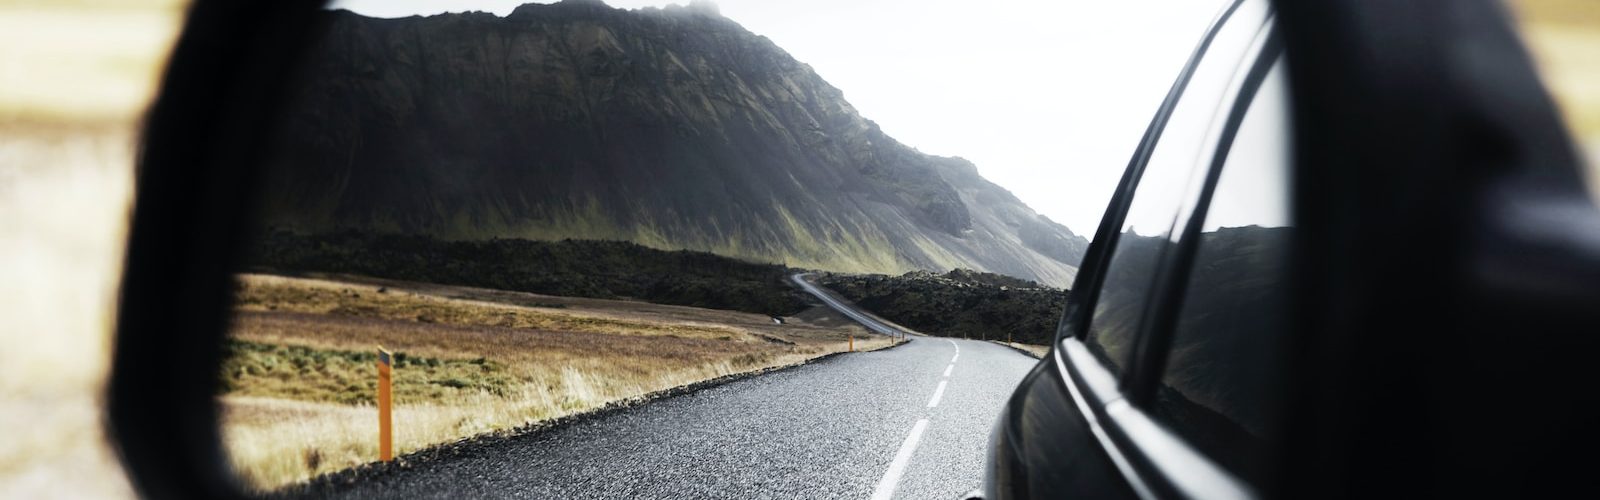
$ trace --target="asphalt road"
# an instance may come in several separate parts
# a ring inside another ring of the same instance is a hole
[[[954,499],[979,486],[988,435],[1006,398],[1036,360],[1002,346],[984,342],[912,336],[909,344],[877,352],[854,353],[653,402],[546,432],[487,443],[448,460],[428,461],[402,473],[383,475],[342,487],[334,496],[353,498],[468,498],[491,497],[542,498],[870,498]],[[890,328],[854,311],[845,304],[823,294],[824,301],[878,332]]]

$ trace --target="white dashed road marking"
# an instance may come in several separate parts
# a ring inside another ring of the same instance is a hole
[[[941,399],[946,387],[948,381],[941,380],[927,406],[929,408],[936,407]]]
[[[928,418],[923,418],[916,422],[874,490],[871,500],[889,500],[893,495],[901,478],[908,466],[911,458],[915,451],[928,424]],[[943,374],[944,380],[940,381],[926,407],[935,409],[941,400],[947,386],[949,377],[959,356],[959,345],[952,340],[946,339],[954,347],[956,352]]]
[[[899,481],[928,424],[928,420],[924,418],[917,421],[892,461],[889,468],[877,485],[871,498],[873,500],[889,500],[893,495]]]

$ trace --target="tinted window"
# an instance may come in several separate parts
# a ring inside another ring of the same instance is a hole
[[[1166,244],[1174,220],[1183,202],[1200,153],[1229,83],[1261,25],[1266,3],[1249,1],[1241,5],[1214,39],[1196,69],[1153,150],[1140,180],[1109,262],[1085,342],[1098,356],[1120,369],[1130,350],[1144,310],[1155,267]]]
[[[1286,325],[1286,282],[1291,227],[1288,209],[1288,126],[1286,87],[1280,62],[1271,70],[1244,117],[1225,162],[1200,233],[1193,266],[1181,304],[1161,386],[1156,390],[1154,414],[1206,454],[1247,479],[1258,477],[1265,442],[1274,434],[1273,383],[1280,378],[1276,353]]]

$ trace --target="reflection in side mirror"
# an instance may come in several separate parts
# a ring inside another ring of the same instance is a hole
[[[519,481],[515,490],[542,496],[649,496],[663,492],[783,492],[837,477],[835,486],[806,486],[815,494],[950,496],[977,486],[980,449],[1000,404],[1049,343],[1085,240],[987,180],[966,160],[928,155],[900,143],[868,121],[811,68],[706,4],[635,11],[573,1],[520,7],[504,15],[473,13],[380,19],[341,9],[319,13],[321,31],[291,85],[278,128],[270,138],[245,257],[232,277],[232,307],[217,398],[224,446],[239,482],[254,491],[411,495]],[[972,422],[944,439],[966,444],[912,470],[906,462],[917,448],[906,429],[934,410]],[[979,343],[919,342],[918,334],[1006,342],[1017,349]],[[947,466],[962,472],[944,480],[917,472]],[[384,368],[390,373],[392,401],[384,401]],[[450,479],[456,470],[475,470],[472,480]],[[392,364],[381,364],[380,345],[393,353]],[[880,469],[898,459],[900,473]]]

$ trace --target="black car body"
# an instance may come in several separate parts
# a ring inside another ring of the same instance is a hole
[[[1556,491],[1581,477],[1578,463],[1557,457],[1591,444],[1588,378],[1579,374],[1597,304],[1600,226],[1578,174],[1579,161],[1498,2],[1363,3],[1231,1],[1202,39],[1140,142],[1085,258],[1051,351],[1015,392],[992,437],[985,489],[986,498],[1200,498],[1526,495]]]

